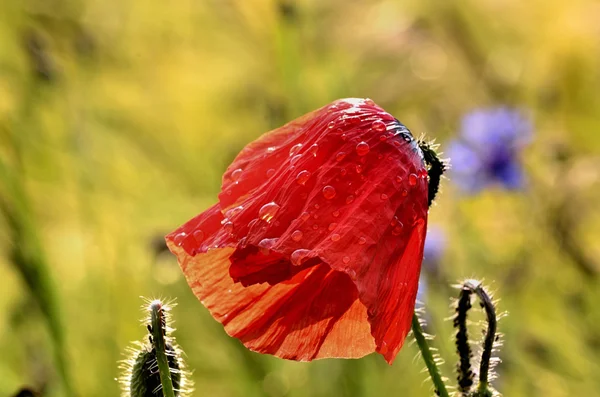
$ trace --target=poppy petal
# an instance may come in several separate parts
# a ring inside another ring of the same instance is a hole
[[[169,247],[177,256],[191,288],[215,318],[223,324],[228,334],[239,339],[251,350],[262,353],[268,353],[282,358],[304,361],[328,357],[357,358],[373,352],[375,348],[366,319],[367,315],[365,306],[360,303],[357,291],[349,277],[343,273],[335,271],[323,264],[305,270],[286,282],[273,285],[257,284],[247,287],[233,281],[228,274],[229,260],[234,248],[214,249],[202,255],[191,256],[182,247],[178,247],[169,239]],[[347,290],[354,290],[348,295]],[[342,299],[337,295],[341,293]]]
[[[349,99],[336,102],[264,135],[241,152],[225,173],[219,203],[167,236],[169,247],[177,256],[188,281],[195,293],[227,331],[253,350],[299,360],[327,357],[358,357],[377,350],[391,363],[408,333],[417,290],[427,219],[427,175],[421,151],[408,130],[389,114],[368,100]],[[205,239],[202,243],[189,237],[201,233]]]

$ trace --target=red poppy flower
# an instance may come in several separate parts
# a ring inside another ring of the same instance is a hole
[[[166,237],[169,248],[176,255],[191,289],[231,336],[238,338],[251,350],[288,359],[305,361],[328,357],[357,358],[377,350],[390,364],[400,349],[409,330],[416,296],[426,231],[428,204],[428,177],[423,152],[406,127],[370,100],[344,99],[308,114],[264,135],[244,148],[225,172],[218,203],[189,221]]]

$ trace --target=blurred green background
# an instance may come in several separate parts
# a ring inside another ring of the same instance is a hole
[[[118,396],[118,363],[130,341],[145,338],[139,296],[177,298],[175,333],[193,371],[197,396],[426,396],[432,394],[415,346],[407,343],[391,368],[376,354],[361,360],[296,363],[250,353],[225,334],[189,290],[172,256],[163,249],[162,236],[216,201],[222,172],[244,145],[266,131],[340,97],[370,97],[418,134],[425,133],[443,145],[456,136],[463,114],[480,107],[507,105],[525,109],[534,123],[534,141],[523,153],[528,185],[521,191],[509,192],[493,187],[473,196],[460,193],[447,178],[429,222],[445,232],[447,243],[441,260],[427,276],[429,332],[436,333],[445,375],[453,379],[455,362],[449,302],[456,292],[447,286],[464,277],[484,278],[509,315],[500,322],[505,341],[496,387],[507,396],[600,396],[600,292],[598,288],[600,220],[600,95],[600,5],[593,0],[371,1],[180,0],[175,2],[149,0],[0,0],[0,396],[12,396],[23,385],[44,391],[45,397],[70,395],[60,379],[67,377],[76,396]]]

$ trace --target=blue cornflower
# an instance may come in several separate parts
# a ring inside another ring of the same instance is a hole
[[[479,110],[469,113],[463,118],[459,138],[450,143],[447,152],[451,160],[452,168],[452,179],[461,189],[475,194],[489,185],[498,184],[508,189],[518,189],[523,186],[524,178],[522,167],[519,158],[519,153],[526,144],[530,142],[532,135],[531,123],[518,111],[505,108],[497,108],[486,110]]]

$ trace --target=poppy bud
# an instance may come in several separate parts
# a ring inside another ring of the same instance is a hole
[[[125,371],[120,380],[123,397],[138,397],[165,396],[182,397],[188,395],[191,388],[182,358],[181,350],[177,347],[174,338],[169,335],[173,330],[168,326],[170,306],[158,300],[152,300],[147,307],[148,313],[147,328],[149,332],[148,342],[139,343],[133,348],[129,349],[130,358],[124,361],[120,367]]]
[[[284,358],[303,361],[329,357],[358,358],[377,350],[390,364],[400,349],[411,325],[427,227],[428,200],[433,198],[444,166],[430,146],[419,144],[405,126],[370,100],[352,98],[336,101],[265,134],[244,148],[225,172],[218,203],[166,236],[168,248],[176,255],[191,289],[231,336],[238,338],[251,350]],[[435,179],[427,170],[435,159]]]

